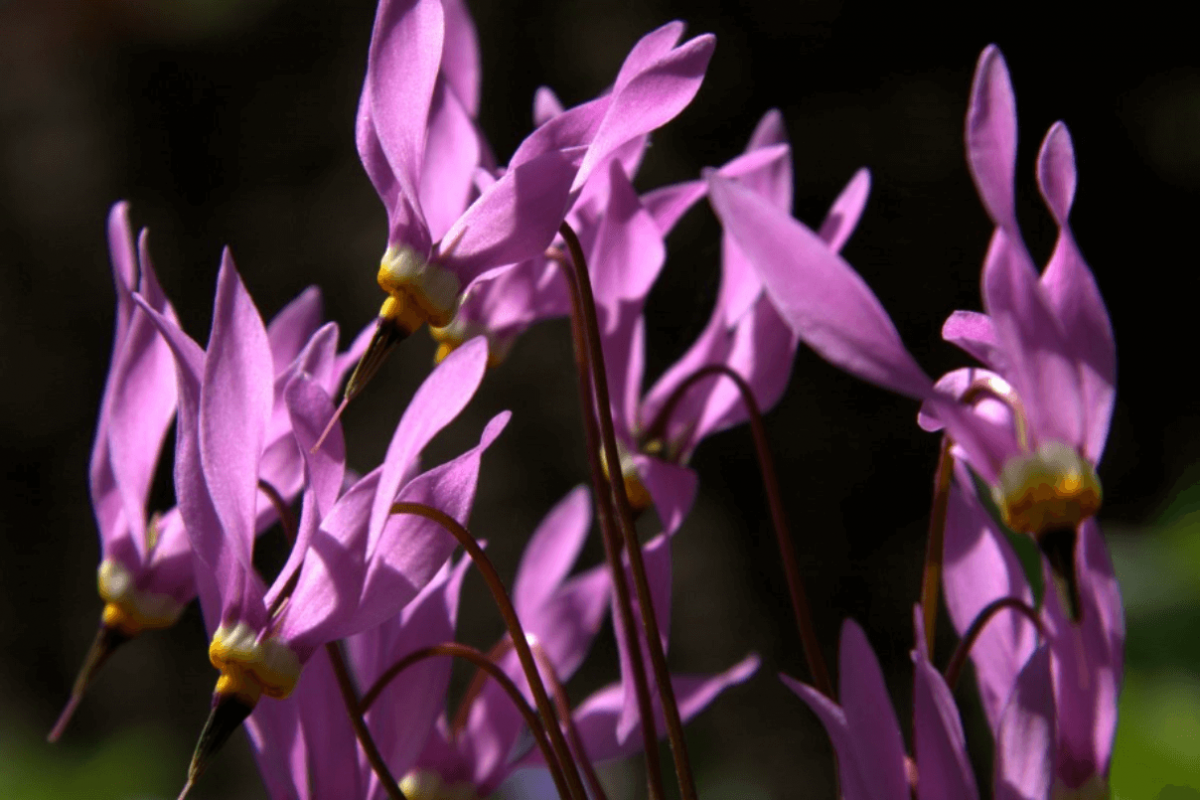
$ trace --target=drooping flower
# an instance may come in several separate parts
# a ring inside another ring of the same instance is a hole
[[[878,301],[849,265],[820,245],[812,233],[721,176],[710,178],[713,200],[724,223],[746,251],[790,324],[821,356],[861,378],[924,401],[921,423],[928,429],[944,428],[955,444],[955,455],[984,482],[1006,525],[1037,540],[1063,596],[1047,599],[1045,615],[1051,634],[1060,737],[1058,779],[1069,789],[1090,785],[1104,791],[1115,721],[1124,633],[1119,593],[1093,517],[1102,497],[1095,467],[1107,434],[1115,387],[1115,349],[1107,313],[1093,278],[1077,248],[1067,222],[1076,180],[1073,151],[1065,126],[1058,122],[1048,133],[1038,157],[1038,185],[1059,229],[1059,241],[1040,279],[1017,228],[1013,199],[1016,149],[1015,100],[1000,51],[989,46],[980,57],[967,124],[968,159],[982,200],[996,226],[982,272],[985,314],[956,312],[942,333],[986,366],[953,372],[934,384],[913,361]],[[1009,546],[986,524],[960,510],[975,499],[965,473],[960,471],[947,530],[947,602],[959,631],[987,602],[1009,594],[1029,596]],[[1007,621],[987,633],[977,656],[985,702],[994,723],[1030,644],[1030,630],[1006,612]],[[1072,624],[1055,618],[1065,609]]]
[[[306,487],[298,533],[289,559],[269,590],[251,564],[258,473],[270,417],[273,386],[269,343],[261,319],[227,255],[219,277],[212,332],[207,353],[161,315],[150,312],[176,358],[180,403],[180,431],[176,465],[176,491],[197,564],[197,584],[211,635],[210,660],[222,672],[214,696],[214,709],[189,773],[189,787],[210,754],[255,705],[261,695],[284,698],[293,690],[303,665],[319,646],[372,626],[393,615],[429,582],[453,550],[454,541],[428,520],[389,520],[390,505],[400,498],[432,505],[464,520],[472,502],[481,454],[505,425],[507,415],[498,416],[486,429],[479,445],[451,462],[420,474],[417,459],[425,444],[460,412],[481,381],[486,355],[485,345],[468,346],[432,374],[418,390],[396,430],[383,465],[341,493],[346,468],[340,428],[334,423],[322,448],[312,453],[313,446],[334,415],[332,400],[317,378],[298,372],[284,390],[296,447],[305,459]]]
[[[843,625],[839,650],[839,704],[812,687],[781,674],[782,681],[805,701],[825,726],[837,756],[840,787],[846,800],[933,800],[937,799],[978,800],[978,787],[970,766],[961,721],[949,686],[929,661],[919,606],[915,612],[916,642],[914,649],[913,734],[915,761],[905,756],[903,736],[878,662],[861,628],[849,619]],[[1049,800],[1052,781],[1055,741],[1055,718],[1048,648],[1044,646],[1027,662],[1003,711],[997,735],[993,799],[998,800]]]
[[[465,37],[448,35],[454,29],[439,0],[383,0],[377,13],[358,121],[358,146],[365,168],[389,212],[389,239],[377,278],[388,297],[380,311],[376,336],[346,394],[352,397],[373,374],[392,345],[427,322],[439,327],[450,323],[462,292],[483,275],[536,257],[543,252],[591,175],[603,167],[621,146],[672,119],[688,104],[698,89],[713,48],[712,36],[700,36],[676,47],[683,25],[673,22],[649,34],[635,45],[608,93],[551,118],[522,142],[504,170],[492,171],[481,160],[481,138],[451,83],[449,63],[459,63],[458,49]]]
[[[164,439],[176,409],[176,383],[171,352],[138,302],[144,303],[174,323],[175,315],[158,284],[146,246],[147,234],[143,229],[135,252],[125,203],[116,204],[109,215],[109,237],[118,302],[114,350],[90,465],[90,482],[102,549],[97,588],[105,604],[98,635],[82,668],[71,699],[51,734],[52,741],[62,732],[89,681],[114,647],[143,631],[170,626],[196,594],[190,547],[178,507],[148,515],[148,495]],[[320,294],[315,288],[305,291],[279,313],[267,328],[276,383],[275,407],[259,478],[289,503],[300,490],[302,464],[293,444],[282,392],[283,384],[297,368],[315,372],[331,392],[360,354],[365,340],[340,357],[336,352],[337,330],[332,324],[318,330],[321,314]],[[254,528],[261,533],[277,519],[273,507],[261,509]]]

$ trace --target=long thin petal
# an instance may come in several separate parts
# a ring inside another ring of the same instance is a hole
[[[917,788],[918,800],[972,800],[978,798],[978,791],[966,751],[965,735],[954,699],[942,676],[929,662],[920,647],[914,653],[915,682],[914,687],[914,748],[916,755],[918,779]]]
[[[861,779],[871,798],[902,798],[907,796],[908,786],[904,770],[904,745],[898,721],[877,659],[861,628],[853,620],[846,620],[842,629],[839,647],[839,695],[858,763],[867,768]]]
[[[373,550],[387,520],[404,476],[410,474],[419,454],[433,437],[456,417],[470,400],[482,380],[487,360],[487,343],[479,337],[457,349],[439,364],[417,390],[397,427],[385,457],[375,499],[372,506],[368,550]]]
[[[1054,696],[1051,674],[1051,661],[1049,648],[1043,645],[1030,659],[1018,677],[1014,690],[996,730],[995,781],[994,800],[1044,800],[1049,797],[1054,780],[1056,738]]]
[[[858,762],[857,749],[843,709],[819,691],[784,674],[779,674],[781,681],[805,702],[822,723],[831,741],[836,754],[840,787],[844,800],[891,800],[873,795],[864,782],[866,773],[879,765],[879,761],[871,761],[865,766]],[[903,762],[897,767],[903,770]]]
[[[710,173],[710,195],[721,221],[759,272],[774,303],[797,334],[826,360],[865,380],[918,399],[927,397],[933,385],[904,347],[893,324],[870,289],[846,262],[813,232],[759,196],[733,182]]]
[[[223,529],[223,546],[230,547],[247,572],[254,571],[251,559],[254,535],[253,523],[259,491],[257,486],[259,461],[273,404],[273,365],[268,337],[260,316],[226,252],[219,277],[212,332],[207,353],[200,399],[199,433],[200,455],[209,492]]]
[[[1013,197],[1017,138],[1015,99],[1004,59],[996,45],[989,45],[981,54],[976,67],[966,125],[966,139],[968,162],[982,201],[995,224],[1005,229],[1011,236],[1019,238]]]
[[[1085,410],[1084,453],[1092,463],[1098,462],[1103,452],[1115,400],[1116,360],[1115,341],[1108,313],[1093,276],[1076,245],[1067,219],[1074,193],[1076,178],[1074,153],[1067,127],[1060,122],[1052,126],[1043,143],[1038,160],[1038,180],[1041,191],[1059,226],[1058,242],[1041,279],[1041,284],[1067,338],[1067,343],[1079,365],[1082,400]]]
[[[578,486],[555,505],[542,521],[527,543],[518,568],[512,591],[514,606],[521,617],[535,613],[536,609],[551,598],[571,571],[587,536],[592,520],[590,493],[585,487]]]

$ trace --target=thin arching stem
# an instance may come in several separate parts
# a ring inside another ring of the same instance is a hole
[[[998,612],[1009,609],[1020,613],[1030,620],[1041,636],[1045,638],[1045,629],[1037,613],[1022,599],[1010,595],[993,601],[983,608],[973,621],[964,634],[946,667],[944,675],[947,684],[951,691],[955,688],[970,652],[987,623],[993,619]]]
[[[783,567],[788,584],[791,602],[804,652],[815,687],[828,697],[833,698],[833,688],[814,628],[811,611],[786,517],[778,480],[760,408],[750,386],[740,374],[725,364],[713,364],[701,368],[692,374],[675,389],[647,431],[647,438],[656,438],[662,434],[671,415],[687,391],[706,377],[723,375],[733,381],[738,389],[749,419],[762,478]]]
[[[258,487],[266,496],[278,515],[281,527],[290,544],[295,544],[298,527],[294,514],[282,496],[274,486],[265,480],[259,479]]]
[[[620,467],[610,403],[604,359],[600,340],[595,305],[586,263],[578,237],[565,221],[559,230],[569,249],[586,330],[597,416],[600,424],[601,440],[619,525],[629,560],[655,681],[661,700],[682,800],[697,800],[697,794],[687,751],[682,722],[671,681],[642,556]],[[648,718],[643,716],[643,726]]]
[[[607,796],[599,780],[573,718],[567,693],[550,658],[541,644],[535,641],[531,647],[542,671],[547,677],[561,723],[565,728],[570,745],[575,751],[577,761],[581,767],[593,800],[607,800]]]
[[[563,768],[570,790],[569,796],[583,800],[588,798],[564,738],[556,723],[554,713],[521,624],[504,585],[490,560],[467,529],[443,511],[419,503],[397,502],[391,508],[392,514],[413,514],[437,523],[453,536],[464,548],[490,589],[507,627],[554,750]]]
[[[416,650],[389,667],[374,683],[359,703],[359,712],[364,715],[389,683],[409,667],[428,658],[441,657],[461,658],[475,665],[479,675],[492,677],[510,698],[532,733],[555,782],[560,797],[568,797],[569,793],[562,768],[550,744],[542,721],[525,699],[520,690],[507,674],[487,655],[474,648],[454,642],[449,642]]]
[[[586,448],[602,539],[614,589],[614,595],[629,658],[641,725],[649,800],[663,800],[664,794],[655,720],[643,658],[633,614],[627,575],[620,558],[622,546],[614,517],[613,496],[600,459],[601,441],[594,394],[592,388],[592,371],[589,366],[589,351],[582,306],[573,271],[564,256],[559,262],[571,287],[572,329],[583,421],[587,442]]]
[[[454,718],[451,722],[450,729],[452,736],[456,736],[465,728],[468,723],[471,705],[482,690],[486,683],[487,675],[484,671],[477,670],[459,702],[459,706]],[[512,650],[511,640],[506,635],[486,654],[489,661],[498,663],[501,658],[508,652]]]
[[[943,571],[945,531],[949,498],[954,469],[954,460],[951,450],[953,443],[948,435],[944,434],[934,481],[934,488],[922,582],[921,600],[926,638],[932,655],[935,639],[937,615],[939,608],[939,593]]]
[[[325,644],[339,688],[357,739],[369,763],[391,800],[407,800],[398,783],[387,766],[372,737],[359,708],[359,702],[338,641]]]

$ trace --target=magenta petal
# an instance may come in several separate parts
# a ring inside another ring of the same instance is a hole
[[[533,108],[533,121],[535,128],[543,125],[564,112],[564,107],[554,92],[549,87],[541,86],[535,92]]]
[[[443,49],[444,23],[442,5],[438,0],[384,0],[378,8],[368,60],[368,74],[363,93],[369,97],[368,113],[388,164],[399,185],[401,196],[415,203],[420,183],[430,106]]]
[[[581,165],[571,191],[578,192],[590,175],[606,161],[618,147],[636,137],[660,127],[678,115],[691,101],[699,89],[715,45],[715,38],[710,35],[701,35],[663,54],[660,48],[670,37],[662,34],[671,26],[665,26],[646,37],[632,50],[614,84],[611,102]],[[647,45],[653,39],[653,46]]]
[[[1032,595],[1017,557],[1001,534],[994,529],[987,514],[964,486],[969,486],[964,470],[960,468],[951,492],[947,514],[943,582],[947,610],[957,632],[962,635],[987,604],[1003,597],[1016,597],[1032,605]],[[1033,625],[1023,614],[1009,610],[997,613],[984,629],[972,649],[971,653],[983,707],[994,731],[1020,671],[1035,648],[1037,635]]]
[[[598,691],[581,704],[575,714],[576,725],[589,757],[598,763],[638,752],[642,746],[641,735],[630,735],[623,739],[616,736],[614,723],[621,705],[622,686],[615,684]],[[672,675],[672,683],[682,718],[686,722],[698,714],[726,689],[744,682],[750,678],[759,666],[759,657],[751,655],[723,672],[712,676],[686,675]],[[655,707],[658,724],[656,729],[661,733],[665,730],[661,708],[655,697]],[[527,758],[528,763],[538,763],[541,755],[535,751]],[[630,734],[637,734],[641,725],[636,723]]]
[[[298,706],[301,725],[305,739],[307,758],[307,787],[315,798],[342,796],[347,797],[362,797],[362,774],[358,762],[358,745],[328,655],[320,651],[306,666],[295,691],[295,702]],[[301,786],[305,781],[297,781]]]
[[[933,384],[904,348],[897,331],[871,291],[853,269],[811,231],[761,197],[713,173],[709,177],[711,199],[726,229],[758,270],[775,305],[794,330],[827,361],[867,381],[918,399],[928,396]]]
[[[953,312],[943,325],[942,336],[944,340],[959,347],[978,360],[981,364],[995,370],[1004,370],[1003,360],[999,352],[995,329],[990,318],[982,313],[962,310]]]
[[[611,581],[604,564],[568,581],[532,614],[521,617],[527,633],[536,636],[545,649],[561,680],[566,682],[581,665],[607,613],[609,606]]]
[[[655,221],[643,207],[620,163],[614,160],[609,167],[610,193],[588,264],[596,302],[611,307],[619,300],[644,301],[661,270],[666,258],[665,244]]]
[[[1059,324],[1049,305],[1021,243],[1010,241],[1003,231],[996,230],[984,269],[983,284],[985,307],[993,322],[998,343],[1005,354],[1008,380],[1020,396],[1035,439],[1034,446],[1047,439],[1054,439],[1076,447],[1082,444],[1084,418],[1078,371],[1070,356]]]
[[[457,546],[457,540],[435,522],[413,515],[391,515],[375,547],[368,551],[367,573],[358,607],[336,638],[367,629],[391,616],[410,601],[438,572]],[[503,412],[492,419],[485,428],[477,445],[457,458],[418,476],[406,484],[395,499],[399,501],[423,504],[438,508],[465,526],[472,506],[482,455],[507,424],[510,414]]]
[[[996,731],[995,778],[994,800],[1043,800],[1050,797],[1054,776],[1056,739],[1054,697],[1051,675],[1049,647],[1042,646],[1031,658],[1020,674]]]
[[[1057,122],[1048,133],[1039,156],[1038,168],[1039,186],[1059,225],[1058,242],[1041,279],[1041,286],[1067,337],[1067,343],[1079,365],[1082,399],[1085,411],[1084,454],[1094,463],[1099,461],[1106,440],[1115,398],[1116,360],[1115,342],[1108,313],[1095,281],[1075,243],[1067,222],[1075,181],[1074,154],[1066,127]]]
[[[861,780],[872,798],[902,798],[908,796],[908,786],[904,768],[904,745],[899,726],[877,659],[861,628],[853,620],[846,620],[842,629],[839,648],[839,695],[856,754],[856,761],[866,768]]]
[[[138,308],[129,323],[122,352],[117,361],[105,400],[109,411],[107,437],[109,449],[108,460],[124,512],[124,523],[129,526],[129,534],[143,560],[147,556],[146,523],[146,504],[165,436],[176,409],[176,385],[174,359],[152,320]],[[115,529],[102,527],[101,534],[115,533]]]
[[[590,493],[586,487],[579,486],[573,490],[551,509],[530,538],[524,550],[513,586],[512,595],[515,608],[522,618],[533,613],[554,595],[573,567],[590,529],[592,520]]]
[[[294,700],[279,702],[264,702],[257,705],[245,724],[247,735],[250,740],[270,800],[295,800],[304,796],[297,793],[296,783],[305,785],[307,776],[306,753],[299,717],[299,703]]]
[[[954,698],[941,675],[930,663],[922,650],[923,642],[914,653],[915,682],[914,687],[914,750],[917,755],[917,800],[971,800],[979,795],[966,750],[965,737]]]
[[[341,492],[345,475],[345,448],[340,422],[335,422],[323,442],[321,448],[313,452],[313,448],[333,417],[335,409],[332,400],[319,384],[304,374],[298,374],[288,385],[285,395],[296,441],[306,465],[307,482],[313,490],[322,517],[329,513]]]
[[[230,548],[247,571],[253,571],[251,560],[254,535],[253,523],[258,495],[258,468],[273,404],[273,366],[268,337],[260,316],[226,252],[219,277],[212,332],[207,353],[200,399],[199,433],[200,455],[209,492],[223,529],[223,545]]]
[[[267,332],[270,343],[276,373],[280,372],[295,359],[309,341],[315,331],[320,327],[323,313],[323,302],[320,290],[315,285],[306,289],[279,311],[267,326]]]
[[[478,114],[481,76],[480,57],[477,32],[469,11],[464,0],[442,0],[444,19],[444,45],[442,54],[441,69],[449,85],[471,118]]]
[[[688,467],[677,465],[652,457],[639,454],[633,456],[639,475],[650,494],[664,532],[670,535],[677,531],[694,504],[698,486],[698,475]]]
[[[871,183],[869,171],[864,168],[857,171],[832,205],[817,234],[823,240],[835,251],[840,251],[855,228],[860,218],[869,194]]]
[[[859,763],[855,743],[843,709],[819,691],[784,674],[780,674],[781,681],[805,702],[822,723],[832,743],[836,755],[840,785],[844,800],[877,800],[877,796],[872,794],[864,783],[866,772],[881,765],[878,761],[873,760],[864,765]],[[895,767],[903,771],[904,766],[902,761]],[[891,800],[888,798],[878,798],[878,800]],[[901,798],[909,796],[905,793]]]
[[[491,267],[517,263],[540,255],[551,242],[567,211],[569,186],[576,170],[575,154],[550,151],[510,170],[480,196],[450,228],[442,239],[437,259],[455,272],[462,284],[466,285]]]
[[[1005,229],[1014,238],[1018,237],[1014,201],[1014,177],[1017,146],[1015,99],[1004,58],[995,45],[989,45],[981,54],[976,68],[966,126],[966,140],[969,165],[982,201],[995,224]]]
[[[444,81],[438,81],[433,95],[420,189],[421,205],[433,240],[441,238],[468,206],[474,191],[474,176],[480,164],[481,150],[479,135],[471,118],[455,94],[447,89]]]
[[[385,457],[376,495],[371,511],[368,551],[373,550],[386,522],[402,481],[415,464],[420,452],[436,434],[456,417],[467,404],[480,384],[486,367],[487,345],[484,339],[478,338],[468,342],[453,352],[437,366],[413,396],[394,434]]]

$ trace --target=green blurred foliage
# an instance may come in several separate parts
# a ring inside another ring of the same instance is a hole
[[[1200,797],[1193,787],[1200,787],[1200,649],[1200,511],[1200,482],[1192,481],[1176,495],[1154,529],[1110,536],[1109,543],[1126,605],[1127,640],[1125,677],[1111,778],[1113,796],[1118,800]]]
[[[173,797],[179,788],[179,766],[162,757],[162,736],[151,730],[117,730],[95,747],[77,748],[60,745],[52,746],[32,737],[27,730],[20,733],[6,731],[0,735],[0,797],[24,800],[123,800]]]

